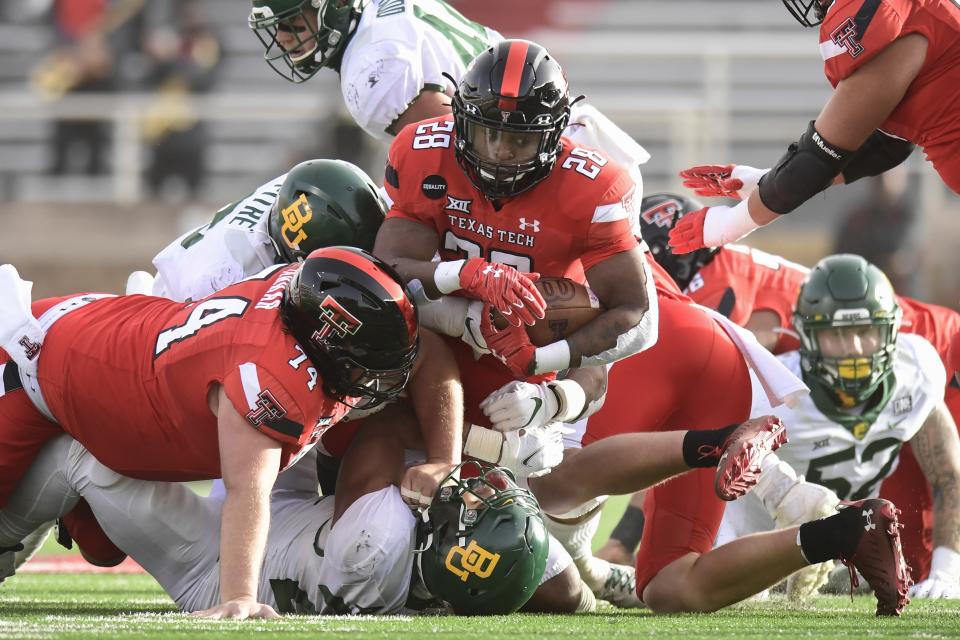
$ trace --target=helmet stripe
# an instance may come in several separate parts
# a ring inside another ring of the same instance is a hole
[[[517,40],[511,43],[508,53],[499,95],[511,98],[518,98],[521,80],[529,46],[529,42]],[[501,99],[499,105],[500,109],[516,109],[516,100],[507,100]]]

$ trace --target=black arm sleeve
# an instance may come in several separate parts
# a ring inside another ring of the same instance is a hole
[[[915,145],[909,141],[889,135],[877,129],[855,153],[848,164],[842,172],[846,183],[851,183],[861,178],[878,175],[904,162],[914,150]]]

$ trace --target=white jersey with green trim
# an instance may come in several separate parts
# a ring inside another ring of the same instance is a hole
[[[341,88],[346,106],[356,123],[374,138],[389,141],[392,136],[385,131],[407,108],[425,88],[433,88],[452,95],[455,88],[443,74],[448,74],[459,81],[470,61],[492,44],[504,39],[499,33],[470,20],[441,0],[372,0],[364,9],[358,25],[347,46],[340,66]]]
[[[783,406],[771,408],[764,394],[754,386],[753,415],[776,414],[787,427],[789,442],[777,450],[778,457],[791,465],[797,473],[805,476],[807,481],[817,483],[834,490],[840,499],[858,499],[876,497],[882,480],[895,470],[901,446],[915,436],[936,406],[943,400],[947,374],[934,347],[921,336],[900,333],[897,339],[894,363],[895,385],[886,403],[871,424],[861,423],[849,429],[831,419],[819,410],[810,396],[805,396],[794,409]],[[797,350],[777,356],[794,374],[801,376],[800,354]]]
[[[250,194],[221,208],[213,217],[211,222],[184,233],[155,256],[153,262],[157,272],[152,291],[154,295],[179,301],[198,300],[276,264],[276,251],[269,237],[267,226],[270,210],[286,177],[284,174],[263,184]]]

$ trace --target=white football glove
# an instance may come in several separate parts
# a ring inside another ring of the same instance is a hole
[[[413,280],[410,285],[418,304],[418,314],[421,325],[444,335],[460,338],[473,349],[477,357],[490,352],[480,331],[480,322],[484,302],[453,296],[444,296],[437,300],[426,298],[419,281]]]
[[[526,428],[503,433],[471,424],[463,450],[465,455],[507,468],[518,478],[538,477],[546,474],[563,460],[563,436],[566,430],[556,425],[549,427]]]
[[[583,390],[578,383],[572,380],[558,380],[538,384],[516,381],[510,382],[492,393],[480,403],[480,407],[491,422],[494,429],[505,432],[523,428],[543,427],[553,422],[567,422],[578,416],[583,412],[586,402],[586,398]]]
[[[933,552],[930,574],[928,578],[912,586],[909,591],[909,597],[914,598],[947,599],[960,599],[960,554],[944,546],[938,546]]]

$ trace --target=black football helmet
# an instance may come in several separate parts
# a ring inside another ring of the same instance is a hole
[[[387,264],[365,251],[350,247],[329,247],[314,251],[304,260],[284,291],[281,304],[281,315],[287,327],[317,369],[327,395],[355,408],[369,408],[395,398],[406,385],[418,352],[419,343],[417,310],[399,275]]]
[[[443,480],[429,507],[422,512],[417,531],[418,545],[416,567],[426,589],[435,597],[445,602],[459,615],[499,615],[512,613],[525,604],[537,588],[546,568],[549,539],[540,512],[539,503],[530,491],[519,487],[506,469],[472,460],[461,464]]]
[[[827,11],[834,0],[783,0],[783,3],[797,21],[805,27],[812,27],[820,24],[823,20]]]
[[[643,198],[639,217],[642,238],[647,243],[654,258],[669,274],[681,289],[685,289],[699,269],[711,261],[719,248],[704,248],[685,254],[674,254],[669,245],[669,232],[683,216],[703,208],[702,204],[692,198],[670,193],[658,193]]]
[[[327,246],[344,245],[371,251],[379,228],[385,217],[388,207],[373,182],[361,169],[346,161],[327,159],[314,159],[298,164],[289,171],[279,191],[268,218],[268,231],[280,259],[286,262],[294,262],[304,258],[313,250]]]
[[[452,101],[456,132],[455,153],[460,165],[478,190],[491,199],[515,196],[529,189],[547,177],[554,166],[561,149],[561,135],[569,120],[570,106],[568,84],[562,68],[543,47],[525,40],[504,40],[492,46],[473,60],[467,69]]]

